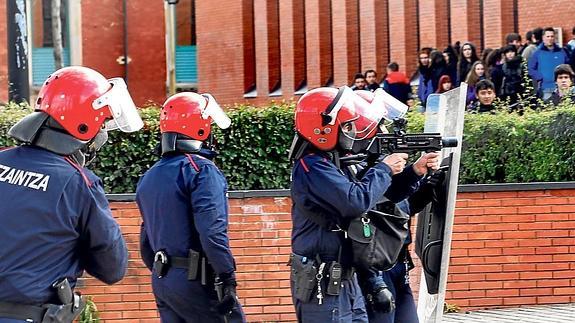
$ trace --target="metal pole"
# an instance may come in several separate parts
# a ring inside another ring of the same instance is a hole
[[[26,0],[8,0],[6,9],[7,15],[7,35],[8,69],[9,93],[9,100],[19,103],[29,101],[29,89],[28,40],[27,19]]]
[[[166,82],[168,95],[175,94],[176,90],[175,62],[175,49],[176,45],[175,34],[175,6],[178,2],[178,0],[166,0],[164,5],[165,11],[166,37],[166,52],[167,60],[166,58],[167,68],[167,78]]]

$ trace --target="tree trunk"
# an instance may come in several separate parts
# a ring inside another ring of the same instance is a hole
[[[55,66],[56,70],[57,70],[63,67],[63,52],[62,33],[61,14],[60,16],[61,4],[61,0],[51,0],[51,10],[52,36],[54,51],[54,56]]]

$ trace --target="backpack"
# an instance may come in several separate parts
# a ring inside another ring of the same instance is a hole
[[[391,269],[397,262],[409,232],[408,225],[410,216],[395,204],[384,198],[376,207],[360,217],[352,220],[345,231],[351,242],[354,266],[363,270],[368,270],[373,269],[385,271]]]
[[[507,64],[502,64],[503,74],[503,78],[501,86],[501,90],[500,92],[502,96],[509,96],[521,92],[522,82],[523,81],[522,76],[522,70],[521,66],[515,69],[510,69]]]

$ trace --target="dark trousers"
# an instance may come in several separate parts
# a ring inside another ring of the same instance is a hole
[[[407,272],[405,263],[401,262],[395,265],[391,270],[381,273],[383,279],[394,296],[395,300],[396,310],[389,313],[383,313],[372,310],[368,304],[367,309],[370,323],[418,323],[417,311],[412,291],[408,283],[406,283],[406,274]]]
[[[315,293],[310,302],[305,303],[294,298],[293,300],[296,311],[298,322],[305,323],[352,322],[368,322],[364,299],[358,284],[355,274],[353,279],[343,281],[343,286],[338,296],[332,296],[324,294],[323,303],[320,305]],[[292,281],[292,296],[294,292],[293,279]]]
[[[205,322],[224,323],[224,317],[215,312],[214,307],[217,302],[217,296],[213,288],[201,285],[200,281],[189,281],[187,278],[187,269],[171,268],[165,277],[158,278],[154,275],[152,278],[152,286],[161,320],[162,323],[190,323],[194,322],[203,323]],[[239,303],[228,317],[228,322],[247,322]]]

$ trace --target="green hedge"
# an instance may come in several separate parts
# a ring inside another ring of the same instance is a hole
[[[502,112],[495,114],[466,114],[460,183],[478,183],[568,181],[575,180],[575,106],[565,105],[556,109],[537,112],[528,111],[523,116],[513,113]],[[287,154],[293,135],[293,104],[282,103],[263,108],[256,108],[248,106],[239,106],[228,111],[233,124],[228,130],[216,132],[220,153],[216,161],[227,177],[231,190],[288,188],[290,169]],[[159,158],[152,152],[159,140],[158,121],[159,110],[153,106],[141,110],[146,125],[143,131],[130,134],[112,132],[108,144],[103,147],[91,168],[103,179],[107,191],[113,193],[134,192],[139,176]],[[6,134],[10,126],[29,111],[27,107],[11,105],[0,110],[0,147],[15,144]],[[424,118],[421,114],[414,113],[409,116],[410,132],[422,131]]]

